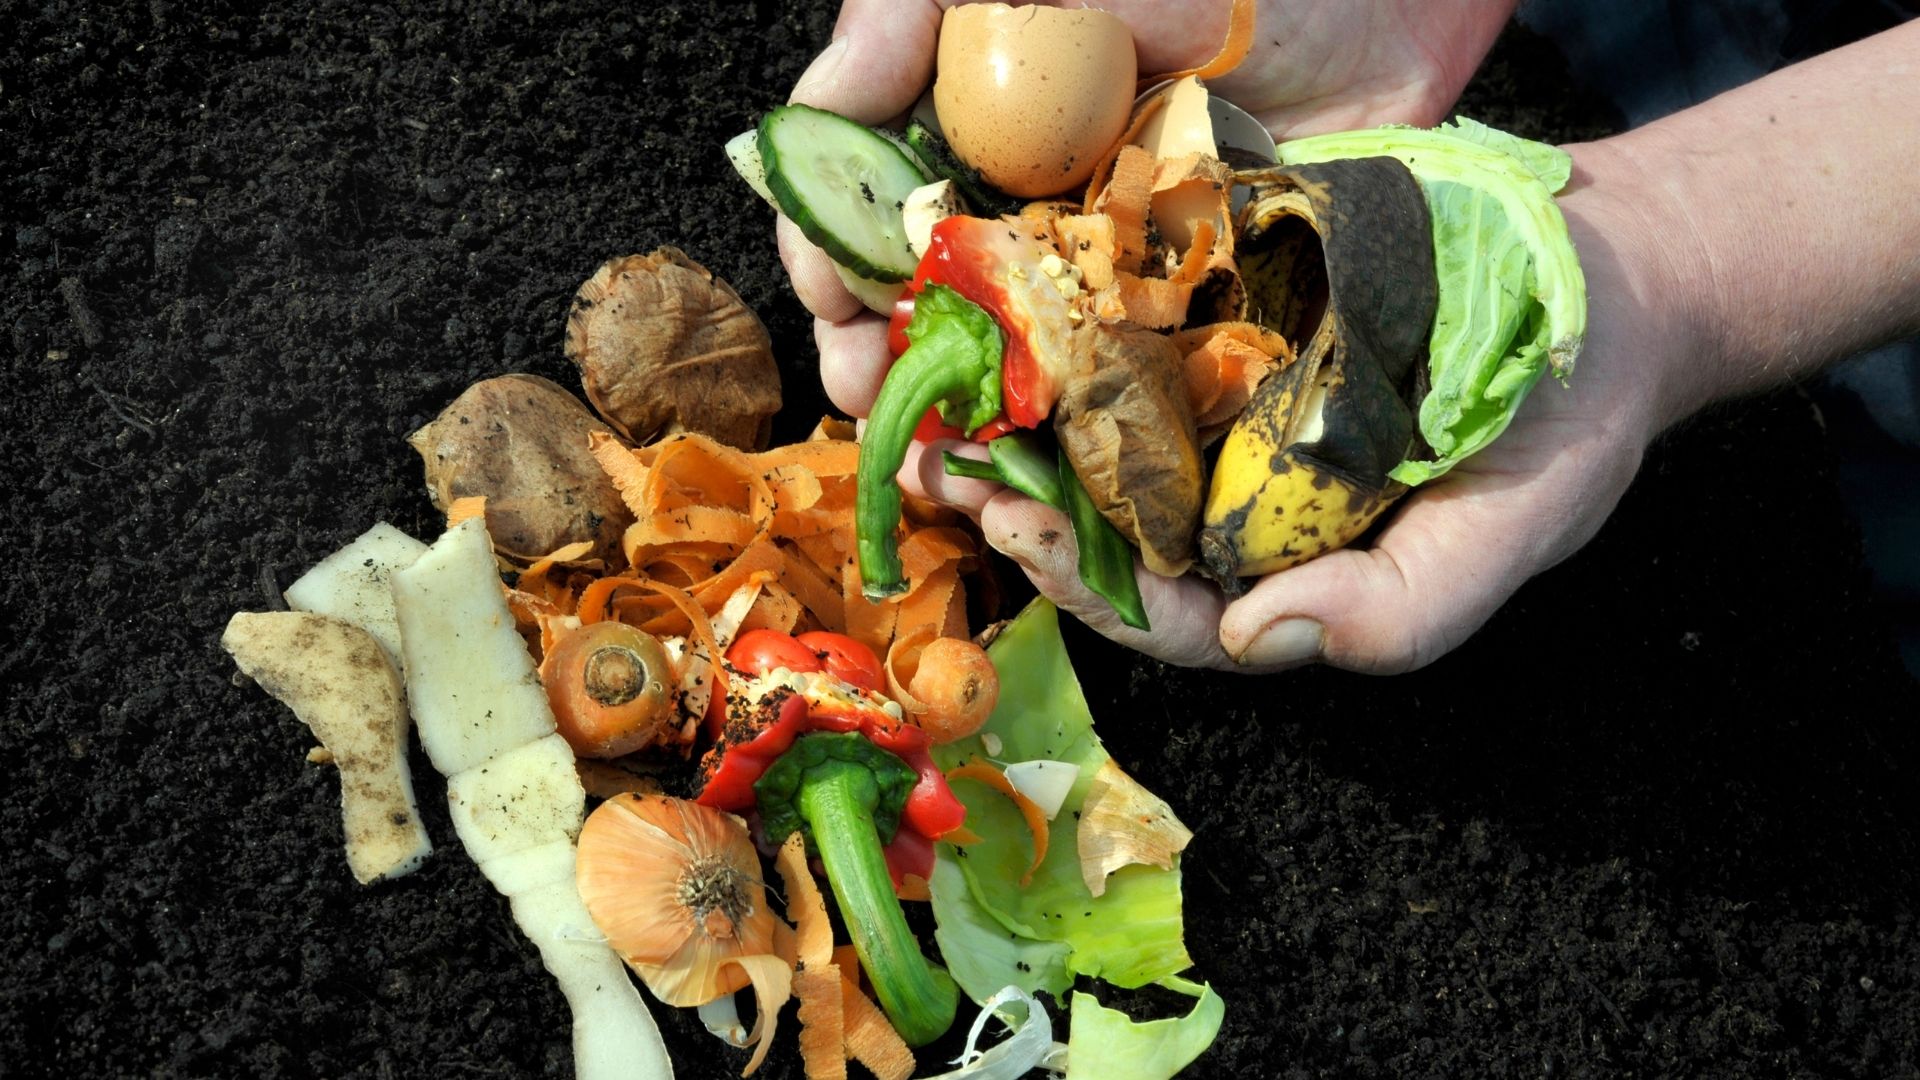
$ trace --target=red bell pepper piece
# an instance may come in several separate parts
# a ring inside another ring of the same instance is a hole
[[[1017,427],[1035,428],[1048,419],[1070,365],[1071,303],[1061,287],[1048,279],[1042,265],[1049,255],[1038,242],[1008,222],[956,215],[937,222],[910,287],[915,294],[930,284],[946,285],[990,313],[1005,334],[1002,375],[1003,404],[1006,418]],[[904,329],[897,304],[893,321]]]
[[[728,716],[717,743],[702,756],[697,803],[734,812],[743,812],[756,804],[753,783],[807,730],[808,704],[804,697],[784,687],[754,701],[729,696]]]
[[[906,875],[913,875],[930,882],[935,860],[934,841],[909,828],[900,828],[883,850],[890,876],[897,894],[903,886]]]
[[[971,437],[972,441],[983,445],[1018,429],[1003,413],[1000,417],[979,428]]]
[[[940,440],[966,438],[966,433],[962,429],[945,423],[936,406],[929,408],[921,418],[912,436],[915,442],[925,443]]]
[[[907,291],[896,301],[889,321],[887,342],[890,354],[895,359],[907,351],[911,344],[906,334],[906,328],[911,323],[915,307],[915,291]]]
[[[928,750],[922,749],[900,754],[904,761],[918,773],[918,781],[908,796],[902,811],[902,822],[915,832],[932,839],[939,839],[961,827],[966,817],[966,807],[951,791],[944,774],[934,762]]]
[[[928,751],[932,739],[924,729],[888,710],[885,698],[819,670],[795,670],[805,664],[800,652],[817,661],[821,658],[791,636],[763,630],[752,632],[763,640],[749,643],[744,636],[727,655],[729,693],[721,706],[717,742],[701,760],[698,803],[740,813],[755,805],[754,781],[803,734],[814,731],[859,732],[876,746],[901,758],[919,777],[903,808],[902,823],[931,840],[944,836],[964,822],[965,808],[952,793]],[[777,665],[796,673],[801,688],[779,684],[756,698],[741,694],[752,676],[761,676]],[[739,664],[760,667],[743,673]]]

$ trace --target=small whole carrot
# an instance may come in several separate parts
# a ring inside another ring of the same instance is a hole
[[[579,757],[610,758],[630,753],[662,739],[674,714],[673,688],[676,681],[669,659],[658,639],[627,624],[603,620],[561,633],[539,667],[559,731]]]
[[[972,735],[990,718],[998,701],[999,678],[985,650],[966,639],[942,637],[928,643],[919,656],[918,667],[908,682],[909,693],[926,708],[915,717],[936,744],[949,743]]]

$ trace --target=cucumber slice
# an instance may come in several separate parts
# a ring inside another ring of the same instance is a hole
[[[836,114],[802,105],[788,105],[769,112],[760,123],[757,140],[768,186],[781,209],[811,241],[853,274],[878,282],[891,283],[910,279],[917,262],[908,245],[900,208],[908,195],[924,181],[918,168],[892,141],[861,125]]]
[[[971,206],[978,208],[983,216],[994,217],[1019,213],[1023,202],[1001,192],[987,183],[974,168],[960,159],[945,140],[920,118],[916,117],[910,121],[906,133],[906,143],[924,167],[938,178],[951,180]]]

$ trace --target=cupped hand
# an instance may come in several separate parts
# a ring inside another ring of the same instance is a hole
[[[1164,579],[1135,566],[1152,630],[1132,630],[1077,580],[1075,544],[1063,514],[993,484],[945,476],[939,450],[984,456],[968,443],[927,446],[901,474],[908,487],[978,519],[988,543],[1020,564],[1042,593],[1107,637],[1171,663],[1264,673],[1316,662],[1369,673],[1398,673],[1425,665],[1464,642],[1524,581],[1561,561],[1590,540],[1623,495],[1651,438],[1677,414],[1669,395],[1677,362],[1691,353],[1688,321],[1669,307],[1673,273],[1640,254],[1661,247],[1634,212],[1620,210],[1607,194],[1583,187],[1585,170],[1576,170],[1575,189],[1561,201],[1586,274],[1590,303],[1587,340],[1574,374],[1564,387],[1548,378],[1537,385],[1504,434],[1442,478],[1408,495],[1367,547],[1345,549],[1266,577],[1232,601],[1197,576]]]
[[[1662,416],[1657,380],[1627,362],[1671,352],[1680,334],[1659,315],[1659,292],[1613,255],[1610,238],[1634,222],[1576,191],[1564,206],[1586,269],[1593,301],[1586,352],[1569,386],[1543,381],[1501,438],[1445,477],[1407,497],[1367,548],[1344,550],[1260,580],[1235,600],[1196,576],[1167,580],[1135,567],[1152,630],[1132,630],[1078,581],[1072,529],[1059,512],[991,483],[946,476],[940,451],[980,454],[970,443],[918,446],[900,475],[908,489],[964,511],[979,522],[987,542],[1019,564],[1042,593],[1107,637],[1170,663],[1263,673],[1315,662],[1382,674],[1420,667],[1462,643],[1528,578],[1565,558],[1591,538],[1622,496]],[[1239,70],[1211,85],[1283,136],[1395,122],[1433,124],[1457,94],[1510,12],[1511,4],[1482,5],[1468,14],[1450,5],[1262,0],[1254,51]],[[942,3],[848,0],[830,46],[801,79],[793,98],[875,124],[899,118],[928,86]],[[825,390],[840,409],[862,417],[869,410],[889,364],[884,324],[842,288],[827,258],[782,219],[779,244],[799,295],[815,314]],[[1141,46],[1143,72],[1195,66],[1210,57],[1225,34],[1226,4],[1193,7],[1117,0],[1101,6],[1129,21]]]
[[[1258,0],[1253,49],[1237,70],[1210,85],[1260,119],[1278,137],[1395,123],[1436,124],[1469,78],[1513,8],[1513,0],[1470,5],[1436,4],[1420,0]],[[801,76],[790,100],[840,113],[864,124],[884,124],[903,117],[932,83],[939,23],[951,0],[845,0],[830,43]],[[779,249],[799,298],[814,315],[824,389],[836,407],[854,416],[867,415],[889,363],[882,322],[843,286],[829,259],[783,216],[776,225]],[[1123,19],[1134,31],[1141,74],[1195,68],[1215,55],[1228,34],[1228,0],[1178,4],[1155,0],[1105,0],[1092,6],[1070,1],[1059,7],[1096,6]]]

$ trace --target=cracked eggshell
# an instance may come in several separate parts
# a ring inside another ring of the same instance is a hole
[[[934,101],[941,127],[955,153],[994,186],[1011,195],[1033,198],[1061,193],[1086,183],[1101,156],[1116,142],[1128,125],[1138,64],[1130,32],[1119,18],[1097,10],[968,3],[946,11],[939,39]]]

